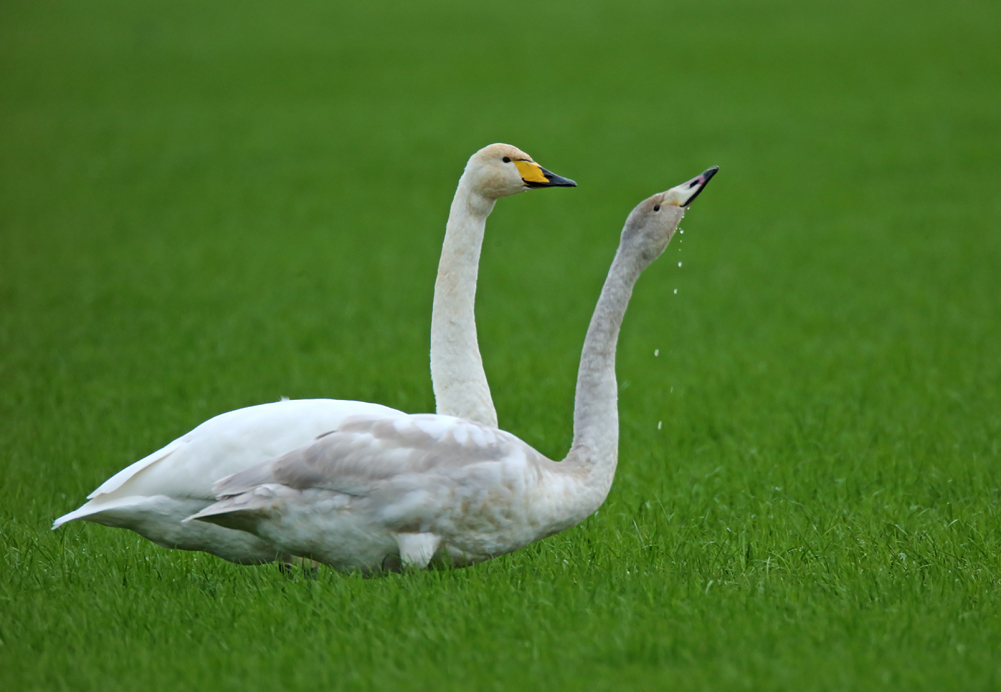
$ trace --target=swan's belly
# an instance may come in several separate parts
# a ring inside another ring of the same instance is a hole
[[[359,571],[366,573],[380,570],[389,565],[398,565],[399,549],[393,532],[384,525],[372,519],[369,513],[358,507],[357,499],[347,495],[327,491],[309,490],[296,497],[287,499],[256,526],[255,533],[292,554],[312,559],[345,572]]]
[[[492,478],[465,478],[431,512],[434,516],[421,528],[442,537],[444,551],[455,564],[470,564],[508,553],[576,525],[602,504],[604,494],[594,496],[575,479],[543,476],[526,467],[488,468],[496,475]]]

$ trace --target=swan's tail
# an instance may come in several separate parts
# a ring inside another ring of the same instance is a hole
[[[93,512],[86,506],[90,503],[86,503],[85,505],[54,520],[51,529],[54,530],[68,522],[83,519]]]
[[[54,521],[51,528],[54,530],[69,522],[81,520],[114,527],[127,526],[127,520],[131,518],[136,508],[148,503],[148,498],[136,497],[127,497],[114,501],[90,501],[73,511],[61,516]]]

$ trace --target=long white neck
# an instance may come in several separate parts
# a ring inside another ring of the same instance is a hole
[[[599,504],[610,488],[616,470],[619,434],[615,367],[616,347],[622,321],[634,286],[646,263],[627,248],[620,246],[607,276],[589,326],[583,347],[576,388],[574,415],[574,431],[572,447],[565,460],[567,471],[586,478],[587,485],[600,494]]]
[[[495,202],[474,190],[465,173],[461,178],[450,210],[435,287],[432,317],[430,363],[437,413],[461,417],[497,428],[497,417],[478,347],[474,309],[479,260],[486,222]]]

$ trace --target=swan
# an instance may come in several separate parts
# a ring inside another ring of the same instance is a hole
[[[643,201],[630,213],[584,340],[576,388],[572,447],[563,462],[552,462],[513,434],[476,422],[452,416],[385,411],[352,416],[311,444],[221,480],[214,488],[219,501],[188,518],[187,523],[207,522],[260,535],[289,553],[312,559],[343,571],[371,572],[426,567],[434,557],[462,566],[496,557],[573,526],[598,510],[609,492],[617,465],[618,423],[615,357],[619,330],[634,285],[643,270],[665,250],[687,208],[719,169],[714,166],[695,178]]]
[[[84,505],[54,520],[53,529],[76,519],[131,530],[163,547],[207,552],[238,564],[257,564],[285,558],[275,546],[259,537],[204,522],[181,522],[216,500],[211,487],[220,479],[300,447],[325,432],[339,427],[348,417],[391,415],[393,410],[377,404],[342,400],[286,400],[244,408],[218,415],[112,476],[90,494]],[[498,143],[482,148],[470,158],[459,181],[448,218],[434,295],[430,357],[437,410],[495,428],[497,421],[476,338],[474,302],[480,251],[487,219],[497,199],[534,188],[577,186],[573,181],[549,172],[517,147]]]

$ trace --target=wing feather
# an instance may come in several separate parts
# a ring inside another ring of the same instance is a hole
[[[316,488],[354,495],[368,495],[377,487],[392,479],[411,474],[421,475],[433,473],[453,476],[475,465],[509,459],[527,459],[541,456],[515,435],[462,419],[432,414],[401,416],[363,415],[346,419],[337,430],[280,457],[219,481],[214,488],[217,498],[231,497],[268,483],[278,483],[296,490]]]

